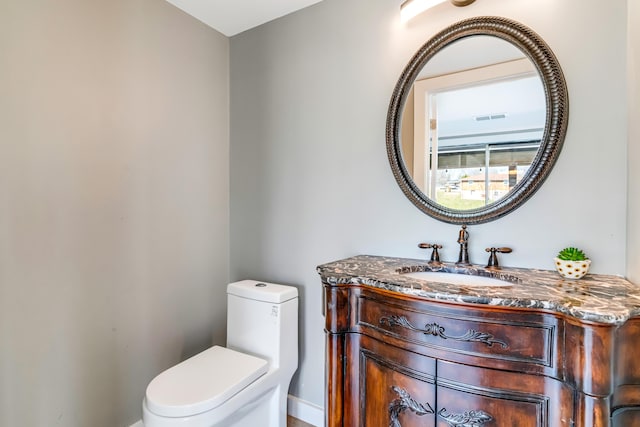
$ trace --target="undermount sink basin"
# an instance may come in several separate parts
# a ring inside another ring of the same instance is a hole
[[[402,274],[404,276],[426,281],[456,285],[483,287],[497,287],[512,286],[513,283],[495,278],[490,277],[442,272],[422,271],[424,272],[415,272]]]

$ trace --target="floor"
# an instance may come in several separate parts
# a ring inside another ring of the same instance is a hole
[[[288,416],[287,419],[287,427],[313,427],[313,426],[290,416]]]

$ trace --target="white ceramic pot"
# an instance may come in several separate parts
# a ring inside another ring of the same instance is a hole
[[[571,279],[579,279],[583,277],[588,271],[590,266],[591,260],[574,261],[566,260],[562,260],[556,257],[554,258],[555,262],[555,267],[559,274],[566,278]]]

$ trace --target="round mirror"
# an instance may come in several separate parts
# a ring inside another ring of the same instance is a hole
[[[522,24],[499,17],[481,17],[462,21],[442,31],[422,46],[403,71],[392,96],[387,121],[387,151],[394,176],[407,197],[424,212],[442,221],[458,224],[472,224],[490,221],[508,213],[522,204],[539,188],[557,159],[565,136],[568,118],[568,95],[562,72],[554,55],[541,38]]]

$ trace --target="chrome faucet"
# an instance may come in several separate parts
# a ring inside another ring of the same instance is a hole
[[[456,265],[465,266],[471,265],[470,264],[469,260],[468,247],[469,234],[466,225],[462,225],[457,241],[460,245],[459,257]]]

